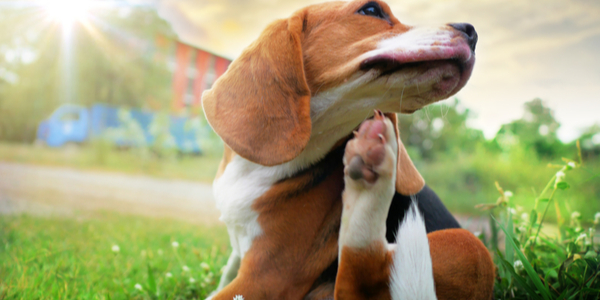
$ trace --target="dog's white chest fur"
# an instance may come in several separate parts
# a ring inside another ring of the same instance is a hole
[[[258,221],[258,213],[251,208],[256,199],[269,190],[276,182],[285,177],[290,175],[293,171],[288,164],[270,167],[263,166],[249,161],[239,156],[235,156],[225,169],[224,173],[217,179],[213,182],[213,190],[217,207],[222,214],[220,218],[227,226],[231,241],[233,251],[241,257],[250,249],[253,240],[257,237],[264,233]]]

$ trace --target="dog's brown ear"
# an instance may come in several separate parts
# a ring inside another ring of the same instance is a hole
[[[232,150],[241,156],[256,163],[268,166],[280,164],[291,160],[299,155],[307,144],[311,134],[310,103],[310,91],[305,77],[301,41],[303,19],[302,15],[295,15],[287,19],[279,20],[269,25],[257,40],[247,48],[243,52],[230,66],[227,72],[216,81],[211,90],[206,91],[202,98],[204,111],[210,124]]]
[[[396,191],[401,194],[407,196],[416,194],[421,191],[425,184],[424,180],[414,165],[407,152],[399,136],[399,132],[397,119],[397,115],[393,113],[386,113],[385,115],[391,120],[394,125],[396,136],[398,143],[397,177],[396,180]]]

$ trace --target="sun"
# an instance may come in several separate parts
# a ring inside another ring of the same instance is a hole
[[[90,1],[80,0],[54,0],[48,2],[45,6],[46,11],[48,15],[52,21],[60,23],[64,26],[67,25],[71,25],[77,21],[83,21],[87,17]]]

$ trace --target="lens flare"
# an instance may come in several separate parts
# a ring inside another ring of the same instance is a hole
[[[50,2],[46,6],[46,10],[49,17],[52,21],[60,23],[64,26],[65,25],[69,26],[70,25],[77,21],[82,21],[86,19],[88,13],[89,5],[90,1],[80,0],[55,0]]]

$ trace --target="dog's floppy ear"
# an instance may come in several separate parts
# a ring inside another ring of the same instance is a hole
[[[278,20],[267,27],[256,41],[247,48],[243,52],[230,66],[227,72],[216,81],[211,90],[205,92],[202,98],[204,111],[210,124],[230,148],[242,157],[259,164],[269,166],[280,164],[291,160],[300,154],[307,144],[311,134],[310,103],[310,91],[305,77],[301,41],[303,22],[303,15],[297,14],[288,19]]]
[[[394,125],[396,136],[398,143],[397,175],[396,180],[396,191],[401,194],[407,196],[416,194],[421,191],[425,184],[425,182],[423,178],[417,170],[409,156],[399,136],[399,132],[397,119],[397,115],[393,113],[386,113],[385,115],[391,120]]]

